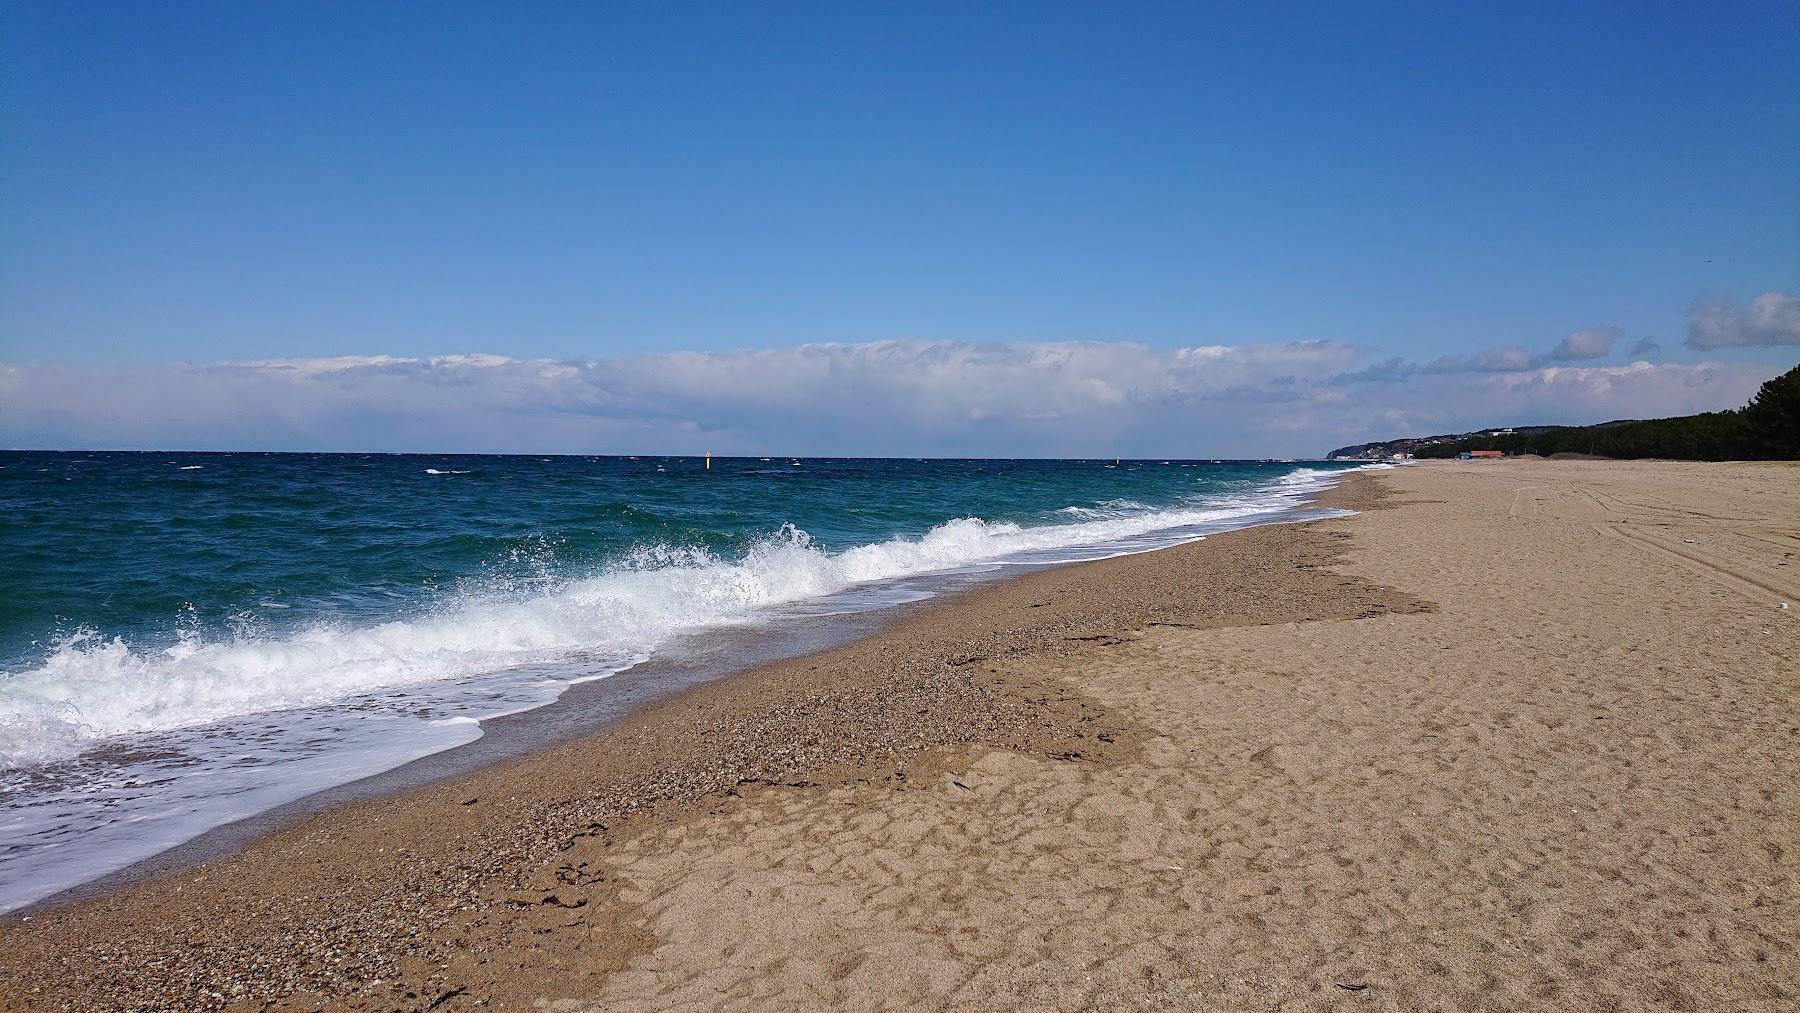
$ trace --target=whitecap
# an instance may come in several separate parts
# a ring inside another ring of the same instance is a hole
[[[1064,513],[1065,522],[1031,525],[964,517],[948,520],[917,536],[898,536],[831,554],[792,524],[752,544],[740,558],[724,559],[704,549],[657,544],[639,547],[609,567],[581,578],[536,582],[524,587],[468,593],[427,614],[375,624],[324,621],[276,636],[249,631],[209,640],[193,635],[169,645],[138,644],[85,629],[56,642],[41,663],[0,677],[0,768],[64,759],[116,736],[196,727],[249,714],[322,705],[378,690],[468,678],[524,666],[592,656],[645,658],[675,637],[698,630],[757,621],[760,610],[843,592],[856,585],[936,572],[982,568],[1006,561],[1059,562],[1173,544],[1246,518],[1289,507],[1334,480],[1341,470],[1301,468],[1255,490],[1155,510],[1125,499]]]

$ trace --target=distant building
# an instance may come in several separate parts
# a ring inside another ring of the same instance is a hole
[[[1465,460],[1476,459],[1496,459],[1504,457],[1504,452],[1497,450],[1473,450],[1463,452],[1459,454],[1459,459]]]

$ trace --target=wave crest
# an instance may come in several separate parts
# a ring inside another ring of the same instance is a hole
[[[370,625],[323,622],[280,637],[245,632],[211,641],[190,634],[165,647],[136,646],[86,629],[55,644],[39,667],[10,674],[0,683],[0,769],[65,759],[113,736],[195,727],[247,714],[320,705],[365,693],[549,662],[577,662],[596,671],[617,671],[646,657],[675,636],[698,629],[753,621],[759,609],[845,591],[854,585],[999,561],[1022,554],[1067,549],[1091,547],[1278,509],[1329,483],[1339,471],[1302,468],[1251,494],[1218,497],[1178,508],[1153,510],[1127,500],[1068,510],[1070,522],[1030,526],[965,517],[945,521],[918,537],[897,537],[828,554],[807,533],[790,524],[750,545],[740,559],[725,559],[704,548],[649,544],[637,547],[612,566],[586,577],[468,593],[421,615]]]

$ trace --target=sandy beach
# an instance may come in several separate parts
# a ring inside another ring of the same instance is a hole
[[[1432,463],[1348,479],[1324,498],[1356,516],[1234,532],[1173,549],[1046,570],[913,610],[872,638],[707,684],[641,710],[616,729],[425,789],[320,815],[228,857],[89,901],[0,920],[0,1008],[39,1010],[659,1010],[663,1009],[1782,1010],[1800,1000],[1800,466],[1512,460]]]

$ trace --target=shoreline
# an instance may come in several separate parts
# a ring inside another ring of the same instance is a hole
[[[1326,603],[1351,581],[1321,575],[1310,600],[1291,598],[1293,566],[1320,567],[1332,554],[1304,521],[1236,529],[1165,549],[1038,569],[893,611],[890,622],[847,644],[742,670],[640,705],[604,731],[400,792],[337,805],[266,833],[246,833],[241,849],[196,866],[138,867],[134,880],[53,906],[39,904],[0,920],[0,985],[35,967],[33,981],[70,981],[67,961],[99,948],[120,976],[79,986],[79,1003],[152,1002],[171,986],[169,970],[149,971],[161,947],[149,939],[116,940],[116,925],[153,925],[170,932],[177,911],[190,933],[235,922],[226,938],[262,937],[246,951],[209,951],[172,980],[217,985],[183,993],[187,1002],[262,990],[243,971],[253,952],[292,948],[295,934],[357,941],[324,948],[288,967],[277,996],[341,994],[344,982],[414,978],[428,946],[409,943],[393,953],[390,942],[444,930],[459,907],[513,914],[520,869],[543,864],[575,842],[617,834],[636,824],[676,819],[708,798],[735,798],[762,786],[906,780],[931,764],[920,759],[938,747],[994,746],[1079,760],[1128,748],[1128,730],[1090,731],[1100,712],[1067,688],[972,674],[990,657],[1103,650],[1132,626],[1313,618],[1339,608]],[[381,881],[393,873],[391,861],[356,844],[373,834],[419,844],[402,852],[457,874],[421,893],[374,891],[385,904],[344,912],[322,901],[348,881]],[[1350,473],[1308,505],[1369,508],[1384,497],[1365,473]],[[1364,588],[1355,611],[1422,605]],[[615,797],[602,804],[569,786],[611,783]],[[247,907],[233,884],[248,875],[265,902]],[[473,815],[486,833],[474,848],[461,832]],[[442,909],[424,920],[412,914],[421,904]],[[969,613],[990,613],[971,629]],[[1211,591],[1194,598],[1196,580]]]
[[[1318,500],[1351,475],[1369,473],[1351,468],[1335,472],[1326,488],[1284,509],[1247,517],[1244,526],[1208,532],[1157,550],[1131,549],[1090,559],[1048,563],[996,561],[992,570],[949,575],[923,599],[890,606],[813,616],[787,616],[772,624],[698,631],[674,643],[666,652],[626,670],[598,679],[574,683],[548,703],[481,720],[482,736],[208,828],[177,845],[1,913],[0,923],[94,900],[142,882],[173,874],[240,853],[257,841],[312,818],[356,804],[377,802],[504,764],[521,761],[561,745],[607,732],[640,710],[703,685],[850,644],[882,632],[920,611],[952,606],[964,596],[1038,572],[1177,548],[1235,531],[1322,519]]]
[[[844,620],[841,630],[804,629],[821,623],[795,623],[791,631],[807,645],[785,653],[762,644],[752,649],[770,649],[770,658],[738,664],[708,664],[704,658],[654,658],[614,675],[574,684],[549,703],[482,720],[480,737],[356,779],[322,789],[255,814],[219,824],[161,852],[0,914],[0,923],[98,899],[134,884],[176,873],[240,853],[260,839],[347,806],[379,801],[529,757],[565,743],[605,733],[637,710],[707,682],[729,678],[763,664],[808,654],[865,636],[879,628],[881,615],[923,603],[833,617]],[[768,634],[770,630],[759,628],[745,633]]]
[[[1043,570],[928,604],[856,643],[755,668],[641,708],[612,730],[413,792],[331,811],[257,841],[240,854],[0,926],[0,1009],[653,1011],[672,1008],[1189,1009],[1777,1009],[1800,998],[1800,932],[1792,898],[1800,875],[1800,624],[1785,604],[1800,596],[1800,535],[1791,520],[1800,467],[1523,461],[1352,474],[1321,499],[1361,511],[1350,517],[1239,530],[1169,549]]]

